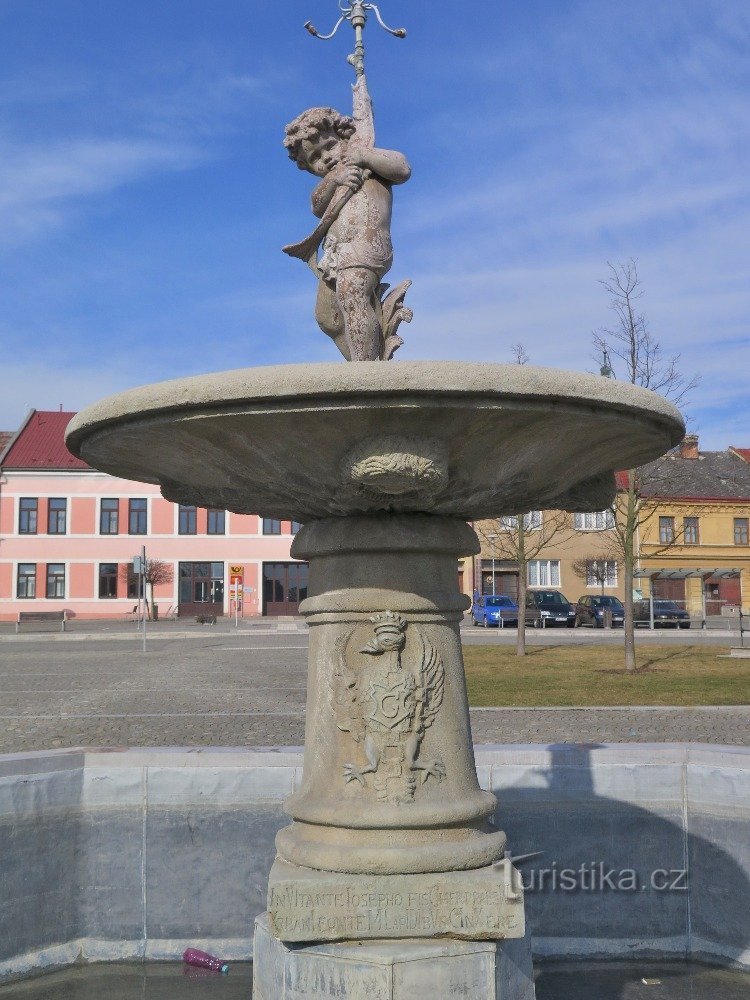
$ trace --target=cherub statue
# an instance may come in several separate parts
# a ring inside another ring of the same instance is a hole
[[[388,287],[381,282],[392,266],[393,254],[390,231],[392,204],[392,185],[406,182],[410,176],[410,165],[400,152],[375,148],[371,103],[363,75],[354,87],[354,117],[343,115],[331,108],[315,108],[305,111],[286,127],[285,148],[298,167],[322,178],[312,193],[312,213],[321,220],[314,232],[300,243],[284,247],[285,252],[306,261],[319,279],[315,316],[320,328],[329,335],[347,360],[388,360],[403,341],[395,333],[400,322],[412,319],[411,311],[402,305],[410,282],[403,282],[384,299],[380,298]]]

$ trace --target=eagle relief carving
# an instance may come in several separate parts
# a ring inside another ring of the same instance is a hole
[[[387,611],[370,617],[375,636],[358,651],[372,660],[361,670],[352,667],[346,654],[354,629],[343,635],[337,643],[332,692],[338,729],[351,734],[353,742],[362,749],[366,763],[344,763],[343,779],[367,787],[369,774],[379,802],[398,804],[413,802],[419,774],[422,784],[432,777],[440,783],[447,773],[441,757],[425,759],[420,756],[421,744],[427,728],[432,725],[443,701],[445,674],[443,662],[437,651],[418,629],[420,657],[416,670],[402,664],[402,653],[406,645],[407,622],[400,615]]]

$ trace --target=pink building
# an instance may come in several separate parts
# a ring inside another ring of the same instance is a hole
[[[172,581],[154,586],[161,615],[228,614],[234,610],[230,602],[230,584],[234,576],[240,576],[243,616],[295,614],[307,591],[307,564],[290,559],[290,547],[296,523],[173,504],[162,497],[157,486],[115,478],[96,471],[72,455],[64,445],[64,432],[74,413],[32,410],[17,433],[0,445],[0,620],[16,620],[19,611],[66,611],[69,618],[118,618],[132,611],[138,599],[138,579],[132,571],[133,559],[145,544],[147,559],[163,561],[171,569]]]

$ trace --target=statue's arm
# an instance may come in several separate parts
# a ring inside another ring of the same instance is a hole
[[[405,156],[398,151],[369,147],[352,148],[347,158],[347,162],[355,164],[360,167],[367,168],[386,181],[393,184],[400,184],[406,182],[411,177],[411,168]]]
[[[333,173],[330,173],[322,179],[312,192],[311,199],[312,212],[317,218],[321,218],[332,199],[337,187],[337,181]]]

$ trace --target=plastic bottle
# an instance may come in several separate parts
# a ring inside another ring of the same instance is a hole
[[[225,974],[229,973],[229,965],[223,962],[218,958],[204,951],[192,948],[187,948],[183,954],[183,961],[189,965],[207,969]]]

